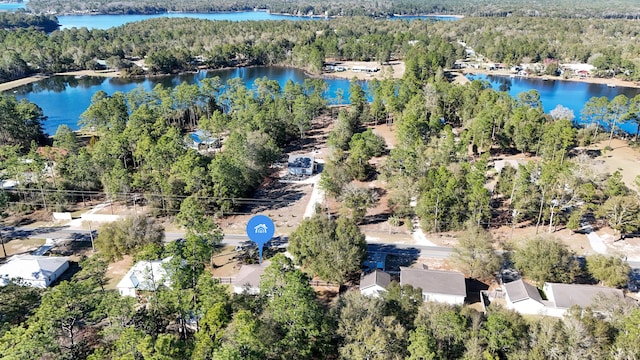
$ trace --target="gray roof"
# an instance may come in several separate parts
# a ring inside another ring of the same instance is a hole
[[[574,305],[577,305],[583,308],[590,306],[598,294],[603,294],[606,296],[624,297],[622,290],[607,287],[590,285],[575,284],[545,283],[545,290],[547,293],[551,290],[552,294],[546,294],[548,295],[552,295],[555,303],[556,308],[569,308]]]
[[[360,282],[360,290],[362,290],[370,287],[376,285],[386,289],[391,281],[391,276],[387,273],[383,271],[377,269],[361,277]]]
[[[0,278],[3,283],[7,283],[9,279],[40,280],[49,277],[61,268],[65,266],[68,267],[68,259],[64,257],[35,256],[33,255],[14,255],[7,263],[0,265]]]
[[[423,293],[440,294],[458,296],[466,296],[466,288],[464,275],[462,273],[449,271],[442,271],[401,267],[400,280],[401,285],[409,284],[416,288],[421,288]]]
[[[264,272],[266,268],[270,265],[270,261],[265,261],[261,264],[242,265],[241,269],[233,281],[233,285],[239,287],[243,287],[247,285],[252,288],[256,288],[260,286],[260,278]]]
[[[528,299],[532,299],[541,303],[542,303],[542,298],[537,288],[536,287],[525,282],[521,279],[504,284],[504,288],[509,298],[512,303]]]

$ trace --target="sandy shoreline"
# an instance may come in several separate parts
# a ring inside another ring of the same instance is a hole
[[[563,81],[570,81],[594,84],[610,85],[615,86],[635,88],[640,88],[640,82],[627,81],[615,78],[599,78],[589,77],[585,78],[573,77],[565,79],[561,76],[553,76],[545,75],[539,76],[533,75],[527,77],[533,79],[543,79]],[[513,72],[506,70],[495,70],[473,69],[466,68],[468,69],[456,70],[455,73],[465,75],[470,73],[475,74],[506,76],[512,76]]]
[[[400,61],[396,61],[385,65],[381,65],[376,62],[366,62],[344,61],[339,64],[350,69],[354,66],[377,67],[381,70],[375,73],[361,73],[348,70],[341,72],[324,72],[320,74],[307,74],[308,76],[316,78],[339,78],[349,80],[355,78],[361,80],[382,79],[387,77],[400,78],[404,75],[405,67],[404,63]],[[48,78],[51,76],[84,76],[107,77],[120,77],[121,73],[116,71],[108,70],[81,70],[47,75],[39,74],[24,78],[3,83],[0,83],[0,92],[7,91],[21,86]],[[205,71],[223,70],[227,68],[221,69],[202,69]],[[175,74],[163,74],[158,76],[170,76]]]
[[[387,64],[381,65],[377,62],[347,61],[331,61],[337,65],[343,67],[347,70],[339,72],[324,72],[318,75],[309,74],[313,77],[345,79],[350,80],[354,78],[361,80],[367,80],[376,79],[381,80],[388,77],[398,79],[403,77],[405,70],[405,65],[403,61],[392,61]],[[379,71],[373,73],[355,72],[351,70],[354,66],[367,67],[372,68],[376,67],[380,69]]]
[[[381,65],[376,62],[367,62],[343,61],[338,63],[349,70],[341,72],[324,72],[320,74],[307,74],[311,77],[322,78],[354,79],[365,80],[391,78],[398,79],[403,77],[405,70],[405,64],[401,61],[395,61],[385,65]],[[640,82],[626,81],[614,78],[581,78],[575,77],[566,79],[560,76],[552,76],[545,75],[541,76],[529,76],[529,78],[565,81],[572,81],[605,85],[635,88],[640,88]],[[513,75],[509,70],[502,70],[463,69],[461,70],[449,70],[448,73],[454,83],[465,84],[471,82],[464,76],[468,73],[503,76],[509,76]],[[120,72],[109,70],[82,70],[70,72],[58,73],[53,76],[85,76],[108,77],[121,77]],[[46,79],[49,75],[38,74],[29,77],[3,83],[0,83],[0,93],[20,86]],[[381,70],[374,73],[368,73],[354,72],[350,69],[354,66],[377,67]]]
[[[28,77],[3,83],[0,83],[0,92],[3,92],[9,90],[31,83],[46,79],[50,77],[49,75],[38,74],[33,76]],[[113,71],[82,70],[78,71],[73,71],[71,72],[57,73],[52,76],[84,76],[107,77],[119,77],[121,72]]]

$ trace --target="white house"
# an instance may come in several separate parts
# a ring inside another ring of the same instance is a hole
[[[234,288],[234,293],[239,294],[244,293],[253,294],[251,295],[259,294],[260,290],[260,279],[266,268],[270,265],[270,261],[264,261],[260,264],[242,265],[239,272],[232,283]]]
[[[462,305],[466,296],[466,287],[464,275],[462,273],[449,271],[442,271],[401,267],[400,280],[400,285],[411,285],[415,288],[420,288],[422,291],[423,301],[430,301],[446,303],[454,305]]]
[[[588,74],[596,70],[596,67],[590,64],[578,63],[567,63],[565,64],[561,64],[560,67],[567,70],[572,71],[577,75],[584,74],[584,73]]]
[[[377,67],[356,66],[355,66],[354,66],[350,69],[354,72],[358,72],[371,73],[378,72],[380,69]]]
[[[382,293],[387,291],[387,288],[391,282],[391,276],[387,273],[383,271],[377,269],[361,277],[359,286],[361,294],[372,297],[379,297]]]
[[[522,279],[502,285],[505,292],[506,307],[523,314],[531,314],[561,317],[573,306],[577,306],[584,308],[593,305],[595,299],[600,295],[623,298],[624,294],[621,290],[617,289],[599,286],[578,284],[544,283],[543,289],[547,300],[543,300],[537,288],[524,282]]]
[[[134,297],[137,295],[137,291],[152,291],[156,290],[162,285],[170,287],[171,283],[165,265],[172,259],[169,257],[161,260],[151,261],[139,261],[129,270],[117,285],[117,288],[121,296],[130,296]]]
[[[33,287],[40,288],[44,288],[48,287],[60,277],[69,267],[68,259],[65,257],[54,257],[26,255],[15,255],[6,263],[0,266],[0,286],[5,286],[11,281]]]

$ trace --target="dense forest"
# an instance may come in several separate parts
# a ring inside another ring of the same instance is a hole
[[[35,13],[71,14],[79,13],[124,14],[156,13],[172,11],[187,12],[249,11],[256,9],[265,9],[273,12],[299,15],[366,16],[384,17],[396,14],[408,15],[425,14],[461,14],[469,16],[533,16],[603,18],[637,18],[640,14],[640,8],[635,0],[617,0],[604,2],[598,1],[548,0],[533,2],[521,0],[509,0],[505,1],[489,0],[470,1],[460,0],[396,0],[385,2],[367,0],[363,1],[335,1],[301,0],[291,1],[279,0],[275,1],[253,0],[244,1],[226,0],[213,2],[201,1],[150,1],[124,2],[104,0],[97,0],[89,2],[78,2],[67,0],[35,0],[28,3],[28,8]]]
[[[639,342],[640,310],[633,304],[620,299],[603,299],[590,309],[575,308],[562,320],[553,318],[533,319],[494,306],[485,314],[466,306],[458,307],[435,303],[422,303],[420,290],[392,283],[382,298],[368,298],[354,291],[343,294],[334,302],[319,301],[305,273],[295,267],[289,259],[281,255],[273,257],[261,280],[260,295],[237,294],[230,296],[224,285],[219,285],[203,270],[208,254],[191,255],[186,244],[182,247],[173,245],[163,251],[184,262],[172,261],[171,266],[176,277],[171,288],[162,286],[158,290],[141,294],[139,298],[121,296],[113,290],[105,290],[107,262],[96,255],[81,262],[81,269],[70,282],[65,281],[44,293],[36,289],[14,285],[0,288],[0,356],[6,359],[336,359],[586,359],[633,359],[640,356]]]
[[[49,15],[34,15],[18,12],[0,12],[0,29],[13,30],[19,28],[33,28],[47,32],[51,32],[58,29],[59,25],[56,17]]]
[[[374,60],[387,61],[391,56],[401,57],[414,46],[409,45],[409,40],[421,40],[423,46],[444,46],[448,52],[438,56],[450,57],[452,45],[445,39],[426,32],[420,22],[377,22],[362,17],[361,26],[353,27],[352,22],[344,20],[333,22],[231,22],[227,21],[217,22],[189,19],[160,19],[130,24],[107,30],[74,29],[55,32],[49,35],[34,30],[0,31],[0,45],[5,61],[0,68],[8,78],[18,78],[12,71],[25,68],[47,73],[83,69],[91,69],[97,67],[96,59],[105,59],[110,68],[123,69],[125,73],[134,75],[145,72],[131,61],[145,57],[145,63],[151,73],[166,73],[195,69],[199,63],[211,68],[241,65],[271,65],[275,64],[299,66],[319,73],[326,55],[356,60]],[[443,67],[451,66],[456,58],[451,58]],[[462,56],[462,48],[458,47],[458,56]]]
[[[455,42],[462,39],[470,46],[493,61],[515,64],[522,62],[540,62],[549,59],[565,62],[588,62],[598,67],[597,76],[616,76],[635,81],[640,77],[637,55],[640,51],[636,38],[640,28],[637,22],[626,20],[602,20],[595,23],[587,20],[569,19],[562,21],[540,18],[468,18],[453,22],[396,21],[360,18],[296,22],[280,21],[246,22],[237,23],[225,21],[217,22],[189,19],[156,19],[105,30],[70,29],[47,34],[31,29],[23,29],[15,31],[0,30],[0,50],[2,54],[0,65],[0,81],[15,79],[33,72],[48,73],[101,67],[96,60],[106,60],[109,68],[123,70],[125,75],[142,75],[146,71],[132,62],[137,59],[145,58],[148,73],[167,73],[192,70],[199,66],[214,68],[242,65],[282,65],[297,66],[314,73],[319,72],[326,57],[354,60],[371,60],[383,63],[391,59],[406,59],[410,51],[424,47],[443,47],[440,55],[451,59],[441,65],[445,68],[452,66],[454,60],[464,57],[464,49]],[[450,58],[451,47],[456,57]]]

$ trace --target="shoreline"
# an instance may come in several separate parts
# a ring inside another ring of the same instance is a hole
[[[334,19],[347,18],[350,16],[338,15],[330,15],[330,16],[322,14],[305,15],[286,13],[272,12],[268,9],[255,9],[251,10],[240,10],[218,11],[207,12],[199,11],[176,11],[168,10],[161,12],[140,13],[130,14],[133,15],[151,15],[174,14],[228,14],[250,12],[263,12],[272,15],[301,18],[320,19]],[[461,19],[465,18],[465,15],[459,14],[449,14],[428,13],[424,14],[394,14],[383,16],[367,16],[372,18],[381,20],[395,18],[401,19],[407,17],[419,17],[448,18]],[[123,15],[120,13],[102,13],[87,11],[83,12],[73,12],[65,13],[65,12],[54,14],[56,16],[114,16]]]
[[[343,79],[350,80],[354,78],[361,80],[381,79],[388,75],[392,78],[396,79],[401,78],[404,74],[404,62],[398,61],[391,64],[382,66],[387,67],[394,68],[391,74],[381,71],[374,73],[355,73],[350,70],[342,72],[323,72],[319,74],[314,74],[310,73],[303,68],[289,65],[270,65],[276,66],[296,68],[302,71],[311,78],[330,79]],[[18,87],[43,80],[53,76],[76,76],[83,77],[87,76],[98,77],[123,77],[119,71],[109,70],[78,70],[74,71],[57,73],[49,75],[41,74],[37,74],[27,77],[3,83],[0,83],[0,93],[8,91]],[[612,87],[640,88],[640,82],[627,81],[615,78],[593,78],[595,77],[581,78],[576,77],[568,78],[564,78],[561,76],[550,76],[546,75],[538,76],[533,75],[526,78],[556,81],[570,81],[611,86]],[[491,75],[505,77],[510,77],[514,74],[507,70],[461,69],[450,69],[445,72],[450,75],[450,79],[453,83],[464,84],[472,82],[466,78],[466,74],[476,74]],[[354,65],[360,65],[365,66],[370,65],[381,66],[374,62],[355,62],[345,61],[341,63],[351,67]],[[242,66],[236,67],[229,67],[214,69],[200,69],[200,71],[212,71],[239,68]],[[157,74],[153,75],[146,75],[143,77],[155,77],[170,76],[175,74]],[[393,67],[398,65],[398,69]]]
[[[575,77],[565,78],[561,76],[541,75],[542,76],[532,75],[524,78],[557,81],[566,81],[579,82],[591,84],[607,85],[613,87],[640,88],[640,82],[627,81],[616,78],[599,78],[591,77],[583,78]],[[472,69],[466,68],[468,69],[452,70],[448,71],[452,74],[459,74],[466,79],[465,75],[470,74],[478,74],[510,77],[515,74],[508,70],[496,70]]]
[[[37,74],[27,77],[3,83],[0,83],[0,93],[6,92],[21,86],[47,79],[53,76],[74,76],[83,77],[87,76],[94,77],[123,77],[119,71],[109,70],[78,70],[76,71],[63,72],[48,75],[42,74]],[[272,66],[294,68],[303,71],[309,78],[332,79],[343,79],[350,80],[354,78],[361,80],[381,79],[389,72],[379,71],[374,75],[367,73],[356,73],[349,71],[329,73],[325,72],[318,74],[309,73],[306,69],[299,67],[283,64],[279,65],[269,65]],[[393,69],[392,78],[401,78],[404,73],[404,63],[399,61],[388,65],[384,65],[384,67]],[[264,66],[268,65],[251,65],[249,66],[243,66],[199,69],[199,71],[213,71]],[[177,74],[148,74],[140,77],[147,78],[162,77],[175,75]],[[349,66],[358,65],[373,65],[378,63],[372,62],[349,62],[345,61]]]
[[[76,71],[57,73],[50,75],[38,74],[23,78],[3,83],[0,83],[0,93],[8,91],[18,87],[43,80],[47,79],[53,76],[76,76],[83,77],[87,76],[100,77],[121,77],[120,71],[98,70],[80,70]]]

